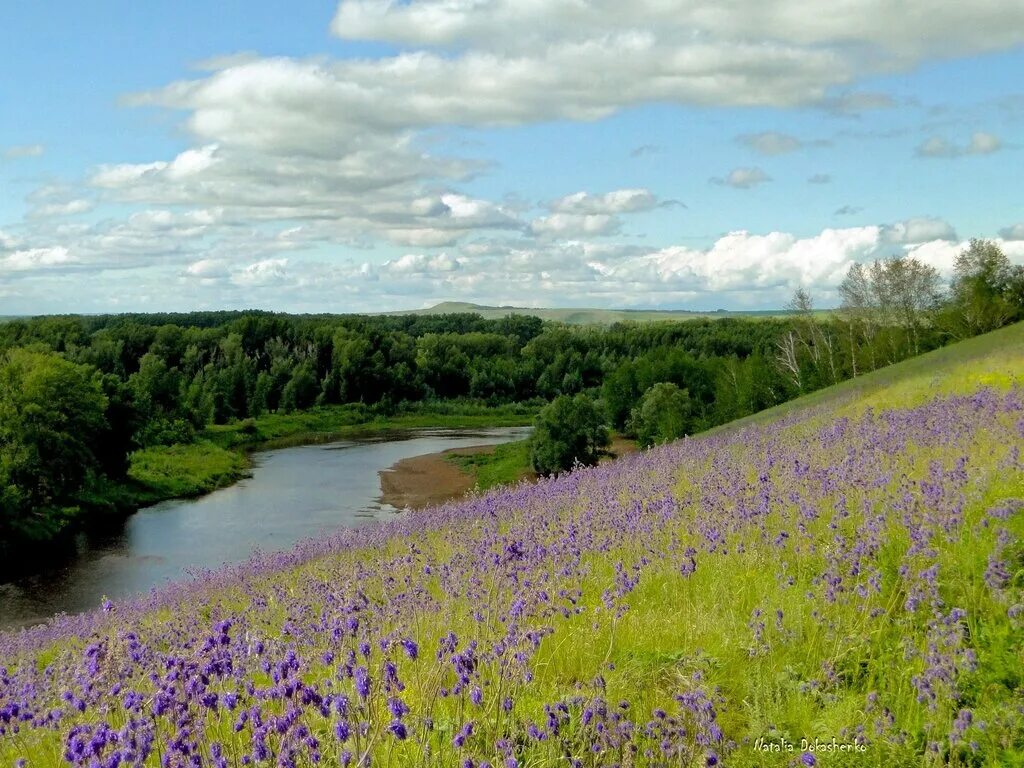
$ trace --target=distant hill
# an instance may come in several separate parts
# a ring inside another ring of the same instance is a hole
[[[546,320],[579,325],[597,324],[602,325],[628,321],[639,322],[734,317],[756,318],[778,316],[788,314],[785,310],[739,311],[720,310],[708,312],[684,310],[647,310],[580,308],[530,308],[510,306],[491,306],[465,302],[443,302],[425,309],[380,313],[390,315],[434,315],[458,313],[474,313],[489,319],[499,319],[510,314],[536,316]]]

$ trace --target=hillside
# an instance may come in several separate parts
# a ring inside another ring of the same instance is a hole
[[[1024,463],[1024,325],[1018,325],[873,373],[717,431],[534,485],[522,485],[401,518],[385,526],[344,531],[141,599],[1,639],[0,762],[27,759],[27,766],[108,764],[185,765],[197,754],[202,765],[426,765],[516,768],[551,766],[1021,765],[1024,744],[1022,702],[1024,595]]]
[[[510,314],[536,316],[546,320],[575,325],[608,325],[618,322],[644,322],[695,319],[709,319],[729,317],[755,318],[785,316],[788,312],[781,310],[747,311],[736,311],[720,310],[709,312],[682,310],[648,310],[581,308],[533,308],[509,306],[490,306],[464,302],[443,302],[428,308],[382,313],[396,315],[438,315],[458,313],[478,314],[486,319],[500,319]]]

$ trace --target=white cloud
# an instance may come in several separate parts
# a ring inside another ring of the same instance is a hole
[[[548,216],[537,218],[531,225],[531,230],[536,234],[543,237],[575,238],[591,236],[611,235],[617,233],[621,227],[621,222],[617,217],[609,214],[594,214],[554,213]]]
[[[951,241],[956,240],[956,232],[950,224],[940,219],[923,217],[924,218],[911,218],[882,228],[882,235],[885,242],[900,244],[914,244],[932,241]]]
[[[18,247],[18,240],[12,235],[0,229],[0,252],[13,251]]]
[[[738,189],[749,189],[766,182],[771,181],[771,177],[758,167],[743,167],[733,169],[724,177],[714,177],[710,180],[712,183],[729,186]]]
[[[66,247],[58,246],[47,248],[37,248],[14,251],[5,257],[0,259],[0,275],[6,272],[30,272],[42,269],[64,266],[74,264],[77,260]]]
[[[2,156],[7,159],[20,159],[38,157],[44,154],[45,148],[42,144],[30,144],[28,145],[19,145],[11,146],[3,150]]]
[[[602,194],[592,194],[581,191],[555,200],[550,206],[550,210],[557,213],[584,214],[616,214],[652,210],[658,206],[657,197],[647,189],[622,189]]]
[[[8,272],[14,263],[32,269],[74,261],[76,269],[160,273],[188,285],[237,291],[265,286],[353,293],[386,275],[401,296],[429,296],[440,290],[534,296],[603,295],[612,303],[624,276],[668,270],[674,281],[664,290],[640,279],[626,300],[651,295],[693,297],[714,284],[742,285],[748,276],[755,292],[793,274],[819,274],[800,258],[842,262],[866,229],[828,230],[815,238],[734,233],[705,251],[678,246],[655,250],[600,240],[621,232],[624,215],[671,204],[643,188],[568,195],[550,203],[530,222],[530,206],[504,205],[457,192],[458,186],[489,167],[481,161],[443,155],[429,139],[438,127],[511,126],[553,120],[596,120],[639,104],[814,106],[845,114],[894,105],[891,96],[855,90],[864,77],[907,70],[928,58],[1003,49],[1024,42],[1024,5],[1017,0],[989,0],[973,5],[943,0],[837,0],[827,13],[812,13],[798,0],[634,0],[346,0],[339,5],[332,29],[345,39],[385,39],[398,52],[373,59],[223,57],[201,63],[204,73],[131,98],[129,102],[180,111],[192,146],[173,157],[101,166],[91,175],[89,191],[47,193],[29,202],[54,221],[29,223],[16,246],[0,243]],[[445,254],[395,258],[393,247],[365,267],[313,266],[310,256],[284,258],[300,248],[339,261],[347,250],[383,244],[415,250],[445,248]],[[952,228],[923,220],[872,229],[876,250],[912,247],[928,237],[953,238]],[[145,209],[114,221],[58,220],[93,200]],[[932,147],[935,154],[986,154],[1002,146],[993,134],[979,133]],[[768,131],[744,140],[757,152],[777,155],[815,143]],[[747,190],[771,179],[760,167],[740,167],[715,181]],[[718,271],[698,266],[703,258],[727,265]],[[753,252],[767,259],[760,270],[747,262]],[[809,182],[826,183],[829,176],[817,173]],[[159,296],[159,280],[146,290]]]
[[[1003,146],[1000,138],[988,132],[974,132],[966,145],[955,144],[943,138],[935,136],[928,138],[917,147],[917,155],[924,157],[956,157],[972,155],[984,155],[993,153],[1000,150]]]
[[[422,254],[407,254],[394,261],[385,262],[382,270],[394,274],[411,274],[444,273],[455,272],[461,268],[460,262],[447,254],[441,254],[434,256],[430,256]]]
[[[1001,140],[996,136],[992,134],[984,132],[975,132],[972,136],[969,144],[967,148],[967,154],[989,154],[999,150],[1002,146]]]
[[[202,259],[192,262],[185,270],[185,274],[190,277],[200,278],[204,279],[226,277],[230,274],[227,263],[221,259]]]
[[[655,29],[682,40],[707,38],[776,40],[799,46],[869,46],[904,60],[930,54],[951,54],[999,49],[1020,41],[1024,24],[1024,11],[1016,0],[994,0],[968,5],[949,0],[906,0],[897,4],[882,0],[841,0],[829,6],[829,13],[811,13],[801,0],[739,0],[735,2],[638,0],[627,3],[605,0],[420,0],[402,4],[388,0],[343,0],[331,26],[336,35],[348,39],[375,39],[406,45],[446,46],[467,44],[496,49],[533,47],[564,39],[593,39],[614,30]]]
[[[232,282],[239,286],[248,287],[258,287],[275,285],[283,282],[287,276],[288,258],[273,258],[259,261],[251,264],[235,272],[231,276]]]

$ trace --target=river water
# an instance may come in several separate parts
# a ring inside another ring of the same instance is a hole
[[[454,448],[501,443],[524,438],[530,428],[501,428],[481,430],[419,430],[398,436],[295,447],[254,454],[252,477],[197,499],[168,501],[142,509],[127,519],[119,531],[82,543],[78,556],[70,562],[0,586],[0,627],[15,627],[40,622],[57,613],[74,613],[100,606],[103,597],[122,598],[185,577],[190,569],[207,568],[246,560],[256,549],[267,552],[285,549],[301,539],[341,527],[353,527],[391,518],[400,511],[381,502],[379,472],[404,459]]]

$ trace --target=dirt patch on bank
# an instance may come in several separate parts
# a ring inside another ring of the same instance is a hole
[[[419,509],[464,496],[474,485],[474,477],[445,458],[450,455],[471,455],[494,452],[495,445],[451,448],[442,452],[413,457],[401,460],[388,469],[379,472],[382,493],[380,501],[400,509]]]
[[[380,501],[400,509],[420,509],[463,497],[474,488],[475,478],[445,457],[453,455],[472,455],[494,453],[495,445],[453,448],[440,452],[403,459],[388,469],[379,471],[381,490]],[[615,435],[608,449],[611,455],[602,457],[602,463],[624,455],[637,452],[638,448],[635,441]],[[535,480],[537,476],[530,472],[526,479]]]

